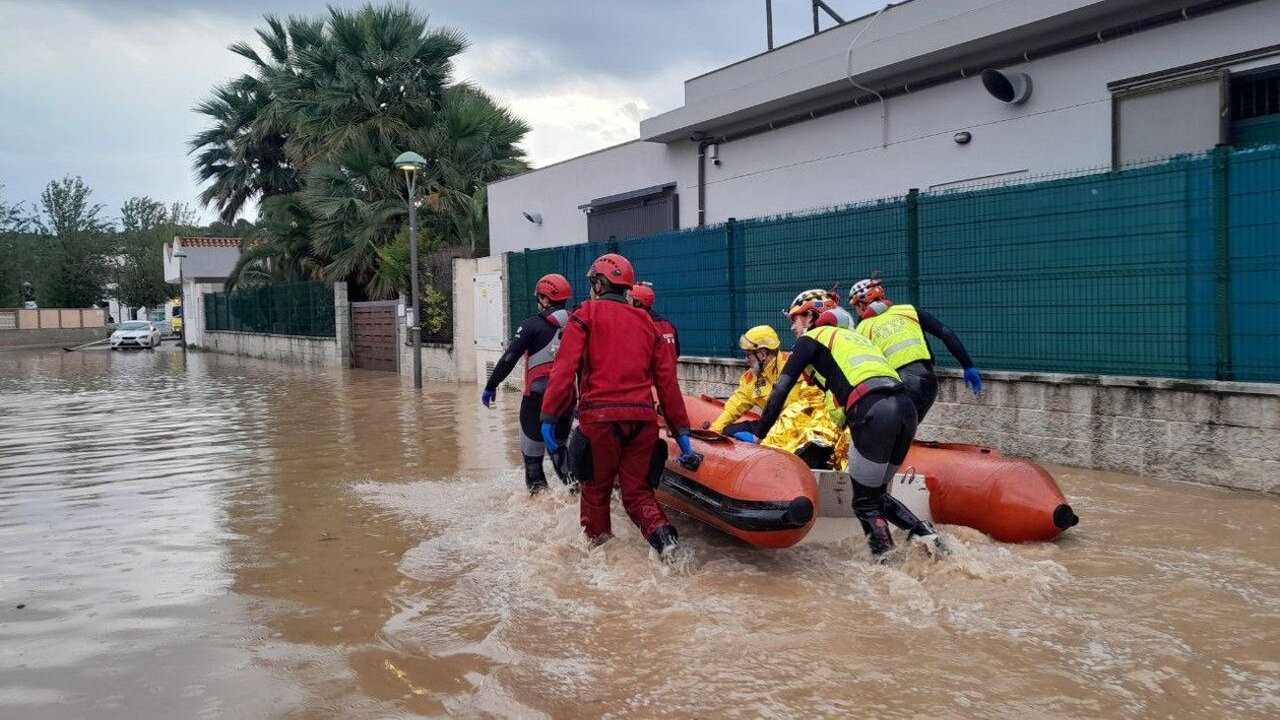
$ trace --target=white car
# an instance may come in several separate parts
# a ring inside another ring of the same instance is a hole
[[[147,321],[127,321],[120,324],[110,337],[110,346],[113,351],[125,347],[154,348],[159,346],[161,342],[161,331],[154,323]]]

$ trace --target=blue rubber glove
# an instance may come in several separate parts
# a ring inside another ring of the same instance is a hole
[[[496,394],[495,390],[485,389],[482,393],[481,402],[486,408],[490,407],[491,403],[495,400]]]
[[[549,422],[543,422],[541,425],[541,433],[547,453],[557,453],[560,448],[554,437],[555,423]]]
[[[976,396],[982,391],[982,382],[980,374],[976,367],[969,367],[964,370],[964,381],[966,385],[972,392]]]
[[[676,437],[676,441],[682,453],[679,459],[681,461],[687,461],[693,452],[688,434],[681,434]]]
[[[742,442],[754,444],[758,444],[758,441],[752,433],[745,431],[734,433],[733,437]]]

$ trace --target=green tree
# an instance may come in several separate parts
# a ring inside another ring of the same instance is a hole
[[[90,201],[92,191],[80,177],[65,177],[59,181],[51,181],[41,194],[41,206],[45,216],[43,225],[52,235],[50,259],[51,266],[46,288],[41,291],[43,306],[83,308],[91,306],[102,299],[104,286],[109,275],[109,265],[112,249],[109,237],[111,224],[100,216],[104,206]]]
[[[232,290],[237,286],[270,283],[291,283],[317,279],[322,275],[322,268],[312,252],[310,232],[314,219],[299,193],[267,197],[262,203],[257,227],[250,226],[241,248],[241,254],[227,284],[227,289]]]
[[[33,255],[35,248],[31,231],[39,226],[35,208],[20,202],[9,202],[0,197],[0,308],[20,305],[22,298],[22,283],[36,280],[33,270],[41,265]],[[0,184],[0,193],[4,186]]]
[[[266,17],[266,27],[257,31],[263,53],[242,42],[229,48],[252,62],[251,72],[218,89],[198,110],[214,120],[214,126],[191,141],[198,175],[209,182],[203,198],[229,220],[248,200],[261,200],[264,217],[247,245],[236,278],[241,282],[303,277],[350,281],[357,296],[385,297],[409,278],[407,269],[387,264],[408,221],[403,181],[389,165],[402,150],[414,149],[431,160],[418,179],[424,197],[417,198],[423,235],[443,244],[483,251],[488,248],[484,184],[527,168],[518,145],[529,128],[476,87],[452,81],[453,59],[466,48],[466,39],[455,30],[428,27],[426,16],[406,6],[366,6],[352,11],[331,7],[324,19]],[[439,287],[445,297],[452,297],[451,288]],[[430,192],[438,201],[423,202]]]
[[[177,296],[177,288],[164,280],[163,263],[163,246],[175,235],[187,229],[194,220],[194,212],[182,204],[175,203],[167,207],[162,203],[148,197],[132,197],[121,208],[121,229],[118,239],[118,260],[116,276],[116,297],[126,306],[155,308]]]

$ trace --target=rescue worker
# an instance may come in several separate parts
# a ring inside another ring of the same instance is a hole
[[[652,284],[642,281],[633,286],[628,294],[631,304],[646,311],[654,323],[663,339],[671,348],[674,352],[674,357],[678,360],[680,350],[678,332],[674,324],[664,317],[655,312],[652,308],[656,298]]]
[[[780,341],[772,326],[761,325],[750,328],[739,338],[739,346],[746,354],[748,369],[741,375],[738,387],[725,403],[724,411],[705,428],[750,442],[758,428],[759,420],[739,421],[746,412],[762,409],[782,367],[790,354],[780,351]],[[798,454],[811,467],[820,468],[827,467],[839,434],[839,429],[828,420],[825,393],[802,378],[788,395],[782,421],[775,426],[773,434],[762,439],[762,444]]]
[[[548,488],[543,468],[544,443],[540,429],[540,418],[544,393],[562,334],[570,316],[565,306],[572,297],[572,289],[568,280],[560,274],[547,274],[537,281],[534,294],[540,311],[523,321],[490,374],[480,398],[486,408],[494,402],[497,388],[507,377],[521,358],[525,360],[524,391],[520,408],[520,447],[524,462],[526,487],[534,496]],[[572,420],[572,401],[566,410],[557,417],[555,434],[562,446],[569,435]],[[572,489],[563,452],[552,452],[552,464],[558,475]]]
[[[610,253],[597,258],[587,273],[593,296],[570,316],[543,400],[541,428],[546,445],[554,451],[560,443],[554,436],[556,424],[572,406],[575,380],[580,394],[577,410],[579,424],[569,439],[570,464],[580,483],[580,522],[591,543],[600,545],[611,536],[610,502],[615,476],[620,486],[623,505],[630,518],[663,560],[669,560],[677,545],[677,533],[658,504],[653,491],[666,459],[666,444],[660,440],[652,392],[656,386],[668,429],[674,433],[685,463],[693,459],[688,419],[677,379],[673,356],[648,314],[628,302],[624,293],[635,284],[632,264],[622,255]]]
[[[891,522],[908,531],[908,539],[919,538],[935,555],[948,552],[932,526],[919,518],[887,492],[888,484],[907,454],[918,423],[910,394],[874,343],[851,330],[832,325],[817,326],[818,318],[832,308],[828,292],[818,289],[799,294],[786,312],[798,341],[779,374],[764,409],[756,435],[767,434],[776,421],[795,382],[806,370],[820,387],[831,393],[844,412],[845,423],[852,436],[853,451],[849,466],[853,489],[852,508],[866,535],[873,558],[880,558],[895,546],[887,524]]]
[[[849,301],[859,317],[855,330],[858,334],[873,341],[910,391],[916,407],[918,420],[922,422],[936,399],[938,387],[932,355],[924,333],[938,337],[962,366],[964,382],[976,397],[982,389],[981,377],[963,344],[953,331],[932,315],[909,304],[896,305],[888,300],[880,279],[873,277],[856,282],[850,290]]]

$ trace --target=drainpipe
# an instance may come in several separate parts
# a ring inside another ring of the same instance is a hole
[[[700,228],[705,225],[706,201],[706,148],[713,143],[710,139],[699,135],[692,138],[698,141],[698,155],[697,204],[697,224]]]

